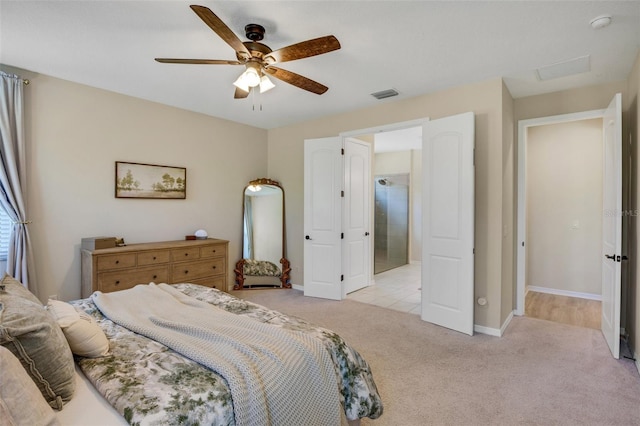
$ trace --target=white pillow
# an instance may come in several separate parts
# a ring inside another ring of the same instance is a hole
[[[50,312],[62,330],[73,353],[80,356],[91,358],[105,356],[109,350],[109,342],[102,330],[91,316],[84,312],[76,310],[71,304],[57,300],[49,300],[47,305]]]

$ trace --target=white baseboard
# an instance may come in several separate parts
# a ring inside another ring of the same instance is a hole
[[[474,332],[476,332],[497,337],[501,337],[513,318],[514,314],[514,311],[511,311],[506,319],[500,329],[477,325],[476,323],[474,326]]]
[[[482,326],[475,324],[474,327],[474,332],[493,336],[497,337],[501,337],[501,330],[499,329]]]
[[[505,320],[500,330],[500,336],[502,336],[510,323],[514,316],[514,311],[511,311]]]
[[[587,293],[556,289],[544,287],[534,286],[527,286],[526,292],[531,291],[550,294],[579,298],[600,301],[602,300],[602,296],[598,294]]]
[[[303,285],[293,284],[292,283],[292,288],[300,291],[304,291],[304,287]]]
[[[638,353],[634,353],[634,357],[635,361],[634,362],[638,372],[640,375],[640,360],[639,355]]]

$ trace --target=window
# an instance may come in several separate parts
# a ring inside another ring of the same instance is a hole
[[[6,260],[7,258],[8,249],[10,233],[12,223],[8,215],[7,215],[2,207],[0,207],[0,260]]]

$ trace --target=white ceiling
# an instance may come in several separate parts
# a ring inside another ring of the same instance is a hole
[[[576,87],[626,79],[640,47],[640,1],[252,1],[100,1],[0,1],[0,64],[3,64],[267,129],[437,91],[459,85],[503,76],[514,98]],[[235,59],[235,53],[188,6],[195,3],[208,7],[244,41],[244,25],[255,22],[267,28],[264,43],[274,49],[332,33],[341,41],[342,49],[323,55],[281,64],[282,68],[298,73],[329,86],[328,92],[319,96],[276,80],[276,88],[264,94],[234,101],[232,84],[243,68],[229,65],[181,65],[156,63],[154,57]],[[590,54],[591,71],[542,82],[538,81],[534,69]],[[612,25],[598,30],[591,29],[589,21],[602,14],[612,14]],[[379,101],[369,94],[394,87],[400,96]]]

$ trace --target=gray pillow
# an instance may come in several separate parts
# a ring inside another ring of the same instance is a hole
[[[52,408],[59,410],[72,398],[75,388],[75,370],[73,356],[62,331],[55,321],[38,299],[19,282],[9,275],[5,275],[0,284],[0,344],[13,353],[35,383],[45,399]]]
[[[0,424],[6,425],[52,426],[61,424],[56,418],[55,413],[45,400],[16,357],[4,347],[0,346],[0,387]]]

